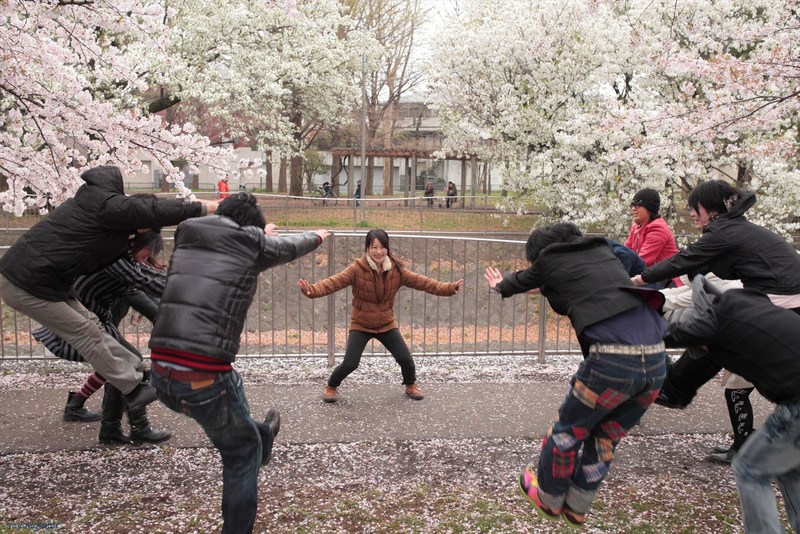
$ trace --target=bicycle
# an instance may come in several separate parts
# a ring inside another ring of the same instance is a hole
[[[333,191],[329,184],[327,182],[311,192],[311,201],[315,206],[326,205],[336,206],[338,203],[338,196]]]

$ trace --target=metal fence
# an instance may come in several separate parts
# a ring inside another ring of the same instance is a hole
[[[442,281],[465,280],[464,287],[453,297],[438,297],[407,288],[401,289],[396,298],[395,313],[402,333],[414,355],[486,355],[535,356],[544,363],[548,354],[577,353],[579,349],[569,322],[562,317],[548,312],[544,298],[538,295],[521,295],[505,300],[487,287],[483,275],[487,266],[492,265],[504,271],[522,268],[528,264],[524,258],[524,241],[469,237],[425,236],[393,232],[391,236],[391,249],[411,271]],[[309,356],[327,358],[330,365],[343,356],[349,326],[352,294],[349,288],[329,296],[312,300],[303,296],[296,283],[300,277],[314,282],[338,272],[364,253],[364,232],[337,232],[316,251],[294,262],[262,273],[254,301],[249,311],[241,341],[240,358]],[[37,324],[0,302],[0,329],[2,333],[0,361],[51,357],[29,334]],[[147,355],[150,325],[145,319],[134,325],[129,317],[123,320],[121,329],[129,341]],[[364,355],[387,356],[383,345],[373,342],[367,348]],[[171,242],[168,238],[165,257],[171,253]]]

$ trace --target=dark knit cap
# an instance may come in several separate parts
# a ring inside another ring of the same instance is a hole
[[[660,207],[660,196],[658,192],[651,188],[646,188],[637,192],[634,196],[631,205],[640,206],[644,207],[651,215],[657,215]]]

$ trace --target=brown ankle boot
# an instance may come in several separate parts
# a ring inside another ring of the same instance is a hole
[[[326,385],[323,391],[323,401],[327,403],[333,403],[338,401],[337,393],[337,388]]]
[[[414,400],[421,400],[424,398],[419,387],[415,384],[409,384],[405,386],[405,392],[407,396]]]

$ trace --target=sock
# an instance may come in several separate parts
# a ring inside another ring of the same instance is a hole
[[[94,372],[88,376],[84,384],[76,394],[77,397],[87,399],[106,383],[106,379],[97,372]]]
[[[733,430],[734,440],[733,447],[736,451],[742,446],[749,435],[753,432],[754,416],[752,407],[749,397],[754,388],[742,388],[740,389],[725,389],[725,396],[729,414]]]

